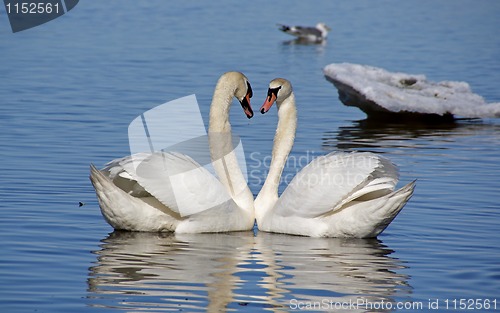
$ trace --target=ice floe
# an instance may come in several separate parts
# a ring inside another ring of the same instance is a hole
[[[394,113],[408,114],[409,113],[447,117],[485,118],[490,117],[500,117],[500,102],[492,103],[486,103],[482,97],[472,92],[469,84],[465,82],[449,81],[434,82],[428,81],[424,75],[413,75],[404,73],[390,72],[383,69],[365,65],[342,63],[327,65],[324,69],[325,78],[333,83],[338,90],[339,98],[345,105],[358,107],[369,116]]]

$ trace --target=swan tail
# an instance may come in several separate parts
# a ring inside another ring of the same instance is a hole
[[[412,196],[416,185],[416,181],[412,181],[400,189],[388,195],[386,203],[374,212],[374,216],[378,221],[374,230],[368,237],[376,237],[386,229],[389,225],[401,211],[406,204]]]
[[[113,184],[114,183],[91,163],[90,170],[90,180],[95,189],[101,212],[104,218],[114,229],[121,230],[135,230],[131,223],[126,222],[125,216],[127,216],[124,200],[126,197],[130,197],[123,191]]]
[[[343,209],[338,211],[331,215],[330,225],[327,236],[332,237],[367,238],[374,238],[384,231],[399,213],[411,197],[414,191],[415,185],[415,180],[400,189],[385,195],[386,196],[379,197],[365,201],[350,201]]]
[[[174,231],[176,226],[175,220],[158,209],[136,197],[131,196],[116,186],[106,175],[91,164],[90,167],[90,180],[95,189],[101,212],[104,218],[113,228],[118,230],[141,231]]]

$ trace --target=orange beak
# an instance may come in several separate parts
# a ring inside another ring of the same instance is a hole
[[[250,101],[251,95],[252,97],[251,93],[247,93],[247,94],[240,103],[242,107],[245,114],[249,119],[253,117],[253,111],[251,107]]]
[[[270,93],[266,99],[264,103],[260,109],[260,112],[263,114],[267,113],[276,100],[276,96],[277,97],[275,93]]]

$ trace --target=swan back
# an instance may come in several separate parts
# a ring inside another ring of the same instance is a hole
[[[398,180],[398,171],[396,166],[386,159],[371,153],[361,153],[355,152],[351,153],[336,152],[316,158],[299,172],[289,184],[279,199],[274,210],[275,214],[282,216],[298,216],[306,218],[313,218],[331,214],[344,208],[345,204],[356,199],[371,197],[380,197],[392,192]]]

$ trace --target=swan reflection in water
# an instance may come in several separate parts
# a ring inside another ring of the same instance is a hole
[[[180,235],[151,233],[114,232],[102,241],[101,249],[93,253],[98,257],[95,263],[90,269],[88,281],[88,298],[90,307],[113,308],[137,311],[150,311],[178,310],[191,311],[206,310],[213,312],[236,310],[250,310],[289,311],[297,301],[308,303],[325,301],[346,302],[358,300],[394,302],[399,298],[407,298],[411,292],[407,275],[401,272],[406,268],[403,262],[390,256],[394,252],[377,239],[309,238],[260,232],[256,235],[252,232]],[[360,307],[359,312],[367,311]]]

